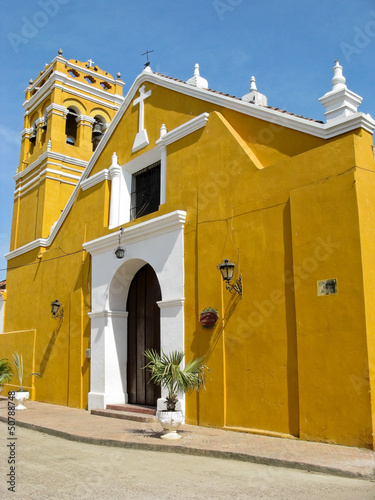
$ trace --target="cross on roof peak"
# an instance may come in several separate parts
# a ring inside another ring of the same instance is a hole
[[[146,55],[147,56],[147,60],[145,64],[144,65],[145,68],[149,66],[150,64],[148,54],[153,53],[151,52],[155,52],[153,50],[149,51],[148,49],[146,52],[142,54],[142,56]]]

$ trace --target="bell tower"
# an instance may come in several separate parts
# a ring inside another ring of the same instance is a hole
[[[108,73],[98,68],[92,60],[85,62],[64,59],[62,49],[49,65],[48,63],[33,82],[31,79],[25,91],[24,114],[20,160],[15,178],[16,184],[13,214],[11,242],[10,251],[14,250],[40,238],[48,238],[53,225],[58,219],[90,159],[110,123],[123,101],[122,90],[124,84],[118,72],[116,80]]]

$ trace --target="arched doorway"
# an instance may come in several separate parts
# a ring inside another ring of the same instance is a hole
[[[161,291],[157,277],[152,267],[148,263],[137,272],[132,281],[130,287],[127,301],[128,321],[128,360],[127,364],[128,398],[128,403],[141,405],[156,406],[157,399],[161,397],[161,392],[160,388],[151,383],[148,383],[149,375],[143,368],[145,364],[145,358],[143,354],[146,349],[153,349],[160,353],[160,309],[157,302],[161,300]]]

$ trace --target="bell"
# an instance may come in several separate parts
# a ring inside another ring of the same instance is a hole
[[[37,132],[37,128],[35,127],[33,127],[31,136],[29,138],[30,142],[31,142],[35,143],[36,139]]]
[[[102,128],[101,129],[101,124],[99,122],[95,122],[92,133],[93,137],[99,137],[103,135]]]

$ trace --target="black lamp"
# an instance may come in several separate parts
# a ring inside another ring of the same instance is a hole
[[[242,275],[240,275],[238,279],[233,283],[230,283],[233,278],[234,272],[235,264],[231,262],[227,259],[224,259],[222,263],[217,266],[221,272],[223,280],[226,282],[226,289],[232,293],[235,292],[239,294],[242,299]]]
[[[121,259],[126,255],[126,249],[122,246],[121,245],[121,240],[123,229],[121,226],[119,229],[120,230],[119,237],[119,245],[114,251],[116,258]]]
[[[57,299],[55,301],[51,302],[51,310],[52,318],[56,319],[59,318],[63,319],[64,315],[64,308]]]

